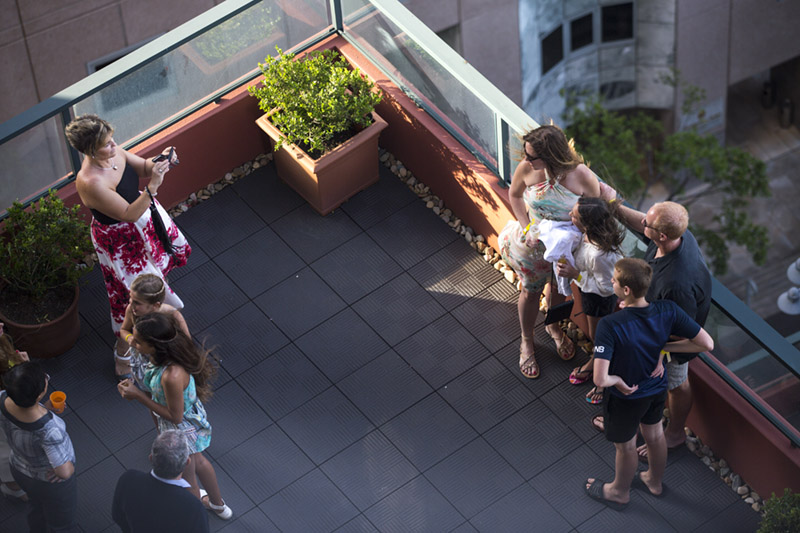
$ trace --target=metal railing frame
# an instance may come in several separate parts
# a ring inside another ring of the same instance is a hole
[[[184,44],[199,35],[259,3],[262,0],[227,0],[166,34],[146,44],[137,50],[0,125],[0,145],[49,119],[59,115],[66,125],[71,119],[71,106]],[[529,116],[396,0],[367,0],[388,19],[422,46],[446,71],[467,88],[494,113],[498,159],[495,171],[502,182],[510,183],[511,161],[507,148],[512,132],[520,132],[536,124]],[[714,277],[712,300],[724,314],[796,376],[800,378],[800,352],[766,323]],[[699,357],[739,394],[788,438],[793,446],[800,446],[797,431],[786,426],[766,408],[764,400],[732,379],[728,370],[704,353]],[[124,147],[136,145],[261,74],[256,68],[179,114],[161,126],[127,142]],[[355,40],[347,35],[342,17],[341,0],[329,0],[332,23],[329,27],[296,48],[304,49],[337,32],[360,49]],[[80,167],[80,157],[69,147],[73,176]],[[53,187],[57,189],[74,180],[72,176],[56,183]],[[468,149],[470,144],[459,139]],[[35,201],[40,195],[27,202]]]

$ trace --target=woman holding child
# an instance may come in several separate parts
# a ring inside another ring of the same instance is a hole
[[[187,241],[155,198],[169,168],[178,163],[174,149],[169,150],[170,160],[165,157],[159,161],[145,159],[120,148],[113,139],[114,127],[96,115],[87,114],[78,117],[67,125],[65,134],[72,147],[85,156],[76,177],[77,190],[82,202],[92,213],[91,234],[109,298],[113,332],[118,335],[124,317],[130,284],[139,273],[149,272],[164,278],[175,267],[185,265],[191,249]],[[167,252],[157,234],[151,215],[151,201],[155,206],[173,249],[172,253]],[[123,355],[129,346],[118,339],[115,351],[117,376],[126,377],[128,365]],[[166,302],[176,308],[183,308],[183,303],[168,286]],[[148,184],[140,190],[140,178],[148,178]]]
[[[571,210],[580,197],[599,197],[601,193],[599,180],[570,145],[561,129],[553,125],[544,125],[523,135],[524,159],[515,170],[509,192],[510,203],[516,219],[508,224],[499,237],[500,251],[504,260],[519,276],[522,286],[518,302],[518,311],[521,330],[520,370],[526,378],[537,378],[540,374],[534,351],[533,332],[539,309],[540,295],[551,274],[552,264],[544,259],[545,247],[539,238],[539,224],[541,220],[569,221]],[[546,329],[556,343],[557,353],[566,361],[575,355],[575,346],[557,324],[550,324]],[[550,306],[556,305],[565,299],[553,289]]]

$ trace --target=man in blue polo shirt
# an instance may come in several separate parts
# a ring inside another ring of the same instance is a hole
[[[640,428],[648,450],[649,469],[639,474],[638,479],[653,496],[660,496],[663,491],[662,481],[666,462],[667,450],[661,419],[668,388],[661,352],[695,352],[713,350],[713,339],[674,302],[659,299],[649,304],[645,297],[651,282],[653,270],[648,263],[639,259],[625,258],[617,262],[612,280],[615,294],[624,304],[623,310],[600,319],[597,329],[595,342],[594,384],[605,389],[603,405],[605,437],[616,445],[616,469],[614,481],[606,484],[600,479],[588,478],[585,489],[589,496],[617,510],[622,510],[630,500],[630,489],[637,469],[636,431]],[[669,343],[671,335],[683,338]]]

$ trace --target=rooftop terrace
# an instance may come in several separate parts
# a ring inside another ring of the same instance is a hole
[[[209,453],[236,521],[226,524],[212,517],[214,528],[232,531],[414,531],[604,531],[623,528],[674,531],[754,531],[759,516],[687,449],[671,452],[665,480],[672,492],[661,501],[633,492],[633,504],[623,514],[606,509],[583,494],[583,481],[592,475],[607,479],[613,473],[613,446],[589,425],[596,408],[581,400],[587,389],[566,382],[574,363],[560,360],[541,325],[537,327],[537,353],[543,377],[528,381],[519,372],[516,290],[384,167],[379,183],[356,195],[329,216],[321,218],[265,165],[175,219],[195,249],[187,266],[171,273],[170,282],[186,303],[185,315],[193,334],[215,348],[222,361],[215,396],[207,405],[214,433]],[[68,201],[76,201],[72,175],[80,158],[64,146],[63,125],[75,114],[95,111],[114,124],[125,148],[147,156],[172,143],[179,147],[182,161],[158,196],[169,208],[265,149],[265,140],[252,122],[260,114],[242,87],[255,78],[254,65],[279,44],[286,50],[335,45],[379,84],[386,97],[378,112],[390,123],[380,140],[463,219],[491,242],[510,216],[501,186],[511,173],[514,136],[534,122],[394,0],[296,0],[292,2],[230,0],[0,126],[0,157],[4,170],[0,198],[34,199],[40,191],[55,185]],[[701,355],[691,366],[697,397],[689,425],[761,494],[799,483],[800,353],[715,280],[712,311],[706,326],[715,338],[715,353]],[[108,304],[99,269],[92,271],[80,295],[81,334],[76,347],[46,364],[53,386],[68,392],[66,421],[77,451],[81,525],[85,531],[111,530],[110,502],[115,482],[125,468],[148,469],[147,453],[156,432],[145,410],[118,397],[113,376]],[[269,7],[272,33],[212,66],[197,59],[199,36],[224,38],[226,19],[261,23],[248,9]],[[17,531],[23,524],[23,506],[1,499],[0,530]],[[158,61],[168,80],[151,90],[145,70]]]
[[[517,369],[519,340],[516,319],[516,289],[418,199],[400,180],[384,168],[379,183],[359,194],[328,217],[321,217],[277,178],[270,163],[175,219],[194,249],[188,265],[171,274],[171,284],[186,302],[185,315],[194,334],[216,348],[221,364],[215,394],[207,407],[214,431],[209,451],[225,498],[236,514],[231,524],[211,516],[213,530],[238,531],[506,531],[601,531],[637,527],[644,531],[743,531],[756,529],[759,516],[694,455],[684,449],[670,454],[665,480],[672,492],[661,501],[633,490],[632,504],[623,514],[611,510],[583,495],[583,482],[588,475],[609,479],[613,474],[614,448],[588,422],[600,409],[582,400],[588,386],[572,386],[565,380],[575,363],[560,360],[541,324],[537,327],[537,353],[543,371],[540,380],[526,380]],[[55,389],[68,391],[68,407],[64,417],[77,453],[80,525],[86,532],[118,530],[110,519],[111,499],[116,481],[126,468],[149,469],[147,456],[155,433],[150,415],[140,405],[122,400],[117,392],[110,357],[113,342],[100,270],[95,268],[81,294],[81,337],[72,351],[45,363]],[[24,531],[24,505],[0,498],[0,530]]]

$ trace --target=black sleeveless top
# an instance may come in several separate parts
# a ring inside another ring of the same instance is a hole
[[[126,165],[119,183],[116,189],[117,193],[130,203],[136,200],[139,196],[139,178],[137,174],[133,169],[131,165]],[[112,218],[94,209],[90,209],[95,220],[105,225],[111,225],[121,222]]]

